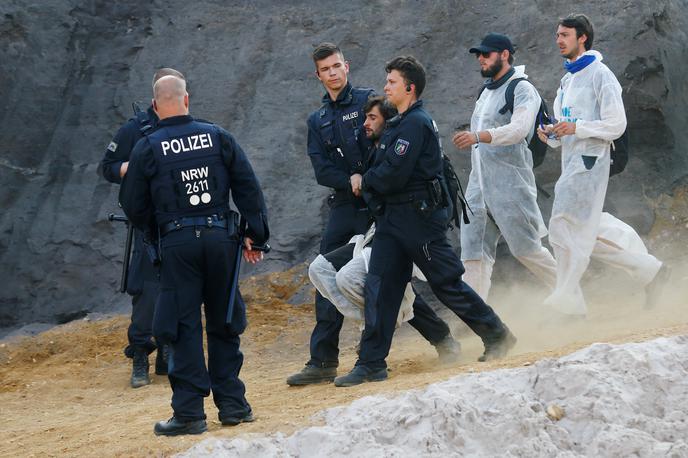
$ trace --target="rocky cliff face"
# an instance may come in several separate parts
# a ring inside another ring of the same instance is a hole
[[[553,39],[557,17],[570,13],[570,3],[516,0],[498,10],[489,2],[453,1],[393,1],[308,2],[168,1],[138,2],[5,0],[0,6],[0,99],[3,107],[0,128],[0,234],[0,274],[5,281],[0,293],[0,327],[35,321],[66,321],[88,311],[106,311],[127,301],[115,292],[119,277],[124,230],[107,222],[107,214],[116,210],[117,188],[96,175],[97,166],[112,135],[131,114],[130,102],[149,100],[151,75],[158,66],[176,67],[188,76],[192,113],[227,127],[245,148],[263,184],[271,214],[273,252],[259,270],[278,270],[314,256],[325,216],[326,189],[317,186],[305,150],[305,120],[308,113],[318,108],[322,90],[309,59],[312,46],[323,40],[338,42],[351,64],[352,83],[382,89],[385,61],[398,54],[413,54],[426,64],[429,74],[425,100],[465,178],[469,169],[467,153],[455,151],[447,140],[454,127],[467,123],[482,79],[467,49],[489,31],[508,33],[518,47],[517,58],[550,104],[563,68]],[[595,44],[624,86],[633,156],[627,172],[611,181],[609,203],[621,217],[647,232],[654,220],[645,198],[668,190],[688,172],[688,160],[685,155],[688,87],[684,75],[688,58],[688,4],[685,0],[584,2],[577,9],[589,15],[597,28]],[[551,153],[538,175],[543,187],[551,190],[558,171],[557,153]],[[550,202],[542,201],[547,214]]]

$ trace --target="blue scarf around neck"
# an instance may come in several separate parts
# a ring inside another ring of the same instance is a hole
[[[569,72],[573,74],[578,72],[584,69],[590,64],[595,61],[596,57],[593,55],[587,54],[580,57],[576,60],[572,62],[564,61],[564,68]]]

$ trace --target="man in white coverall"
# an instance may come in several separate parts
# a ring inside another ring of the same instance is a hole
[[[503,236],[514,256],[551,289],[556,285],[556,263],[551,253],[542,245],[541,240],[547,232],[538,204],[532,155],[528,147],[542,99],[534,86],[525,80],[517,83],[514,90],[513,111],[500,112],[506,104],[505,92],[510,82],[518,78],[527,78],[524,66],[512,67],[514,49],[509,38],[505,35],[489,33],[480,45],[468,51],[475,54],[480,65],[482,76],[489,77],[477,102],[472,116],[470,130],[456,133],[452,142],[460,149],[473,146],[471,157],[472,168],[466,193],[467,201],[474,214],[469,224],[461,225],[461,257],[466,271],[463,278],[485,301],[488,297],[498,241]]]
[[[559,120],[538,130],[538,135],[551,146],[562,148],[562,173],[555,186],[555,195],[549,228],[549,237],[557,262],[557,283],[554,291],[544,302],[565,314],[584,316],[588,310],[579,284],[592,256],[604,262],[624,269],[640,284],[645,286],[649,304],[656,299],[660,287],[669,273],[656,258],[648,253],[644,244],[633,228],[609,214],[602,211],[609,179],[611,143],[622,135],[626,127],[626,119],[620,84],[612,72],[602,61],[602,54],[591,49],[593,41],[593,28],[587,16],[576,14],[560,20],[556,36],[561,55],[566,59],[565,66],[567,72],[562,79],[554,104],[553,113]]]

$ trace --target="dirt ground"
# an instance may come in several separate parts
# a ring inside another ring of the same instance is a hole
[[[285,377],[300,368],[307,359],[307,343],[313,322],[311,302],[292,306],[287,302],[307,284],[303,265],[286,272],[245,280],[241,286],[249,307],[249,327],[242,340],[245,362],[241,375],[247,386],[247,396],[257,417],[256,422],[232,428],[220,426],[212,399],[205,401],[210,431],[201,436],[171,438],[155,437],[152,431],[154,422],[171,416],[169,405],[171,392],[166,377],[153,376],[153,384],[135,390],[128,387],[131,362],[123,357],[128,317],[121,316],[95,321],[82,320],[58,327],[34,337],[3,342],[0,348],[0,456],[166,456],[187,449],[196,442],[210,436],[231,437],[247,433],[289,432],[318,422],[312,416],[322,409],[347,403],[362,396],[417,388],[463,373],[521,366],[537,360],[566,354],[596,341],[622,342],[643,340],[664,335],[688,334],[687,315],[685,305],[686,290],[677,289],[652,310],[643,309],[644,295],[627,278],[603,276],[585,285],[592,292],[588,320],[565,324],[550,320],[539,305],[544,292],[497,285],[490,301],[520,340],[511,355],[504,360],[485,364],[474,362],[481,351],[480,340],[466,331],[455,317],[446,317],[463,346],[463,359],[456,365],[438,366],[434,349],[406,325],[399,330],[389,358],[390,378],[384,382],[349,388],[336,388],[330,384],[298,388],[287,387]],[[340,374],[352,367],[357,328],[349,322],[342,332]],[[671,280],[676,284],[686,284],[686,271],[675,270]],[[611,282],[621,282],[620,289],[608,287]]]

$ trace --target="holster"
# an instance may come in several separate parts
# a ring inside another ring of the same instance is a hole
[[[428,215],[437,209],[443,207],[443,199],[442,184],[439,179],[435,179],[417,185],[414,190],[388,195],[384,199],[386,204],[393,205],[398,205],[405,204],[409,205],[422,215]]]
[[[368,208],[371,215],[376,216],[380,216],[384,213],[385,205],[385,201],[383,197],[378,194],[374,192],[366,191],[362,191],[362,196]]]

